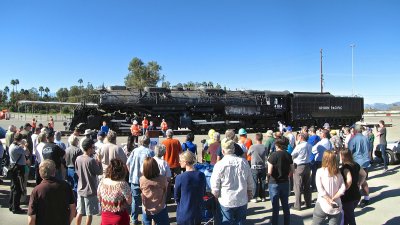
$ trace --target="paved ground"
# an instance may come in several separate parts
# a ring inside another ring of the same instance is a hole
[[[371,195],[371,204],[365,208],[356,210],[357,219],[357,223],[363,225],[400,225],[400,219],[399,207],[400,197],[400,173],[397,172],[400,170],[400,165],[389,166],[390,170],[384,174],[381,173],[382,167],[374,167],[369,180]],[[7,180],[4,184],[0,185],[0,225],[18,225],[27,223],[27,215],[14,215],[8,211],[9,182]],[[270,222],[271,212],[271,203],[269,201],[262,203],[250,203],[248,211],[248,224],[265,224]],[[400,117],[389,117],[379,118],[375,117],[373,118],[366,118],[366,121],[375,122],[382,119],[393,124],[393,127],[388,128],[388,141],[400,140]],[[306,225],[311,224],[313,209],[308,209],[300,212],[294,211],[291,212],[292,225]],[[6,128],[9,124],[23,125],[25,121],[30,121],[30,117],[26,118],[20,116],[9,121],[0,120],[0,126]],[[62,118],[56,119],[56,129],[62,130]],[[197,135],[195,142],[201,147],[200,140],[207,137],[204,135]],[[171,224],[175,224],[175,213],[170,213]],[[119,137],[117,140],[119,144],[126,142],[126,137]],[[93,224],[100,224],[100,217],[95,216]],[[169,206],[169,212],[175,212],[175,205]],[[184,141],[185,136],[176,136],[180,141]],[[294,202],[293,195],[290,199],[290,203]],[[42,118],[43,122],[47,121],[44,115]],[[316,193],[314,193],[312,198],[316,199]],[[251,134],[250,138],[255,138]],[[280,221],[284,218],[280,216]],[[32,188],[27,189],[30,192]]]
[[[390,166],[390,170],[384,174],[381,173],[381,167],[376,167],[370,174],[370,180],[369,180],[371,195],[371,204],[364,208],[356,210],[357,219],[357,223],[363,225],[396,225],[400,224],[399,204],[400,200],[400,172],[399,174],[400,166]],[[15,215],[9,212],[8,206],[9,183],[7,180],[4,184],[0,185],[0,225],[19,225],[27,223],[27,215]],[[247,224],[264,224],[269,223],[272,211],[271,210],[271,204],[268,200],[267,202],[253,203],[249,203],[248,216],[248,220]],[[291,215],[292,225],[310,225],[312,220],[312,215],[313,209],[308,209],[300,212],[296,211],[291,211]],[[95,215],[93,224],[100,224],[100,217]],[[174,224],[175,218],[175,213],[170,213],[171,224]],[[176,207],[170,206],[168,211],[174,212]],[[289,202],[293,204],[294,200],[292,195]],[[314,193],[312,198],[316,199],[316,193]],[[21,207],[25,208],[28,206],[24,205]],[[283,220],[282,215],[279,220]],[[29,188],[29,192],[33,189]]]

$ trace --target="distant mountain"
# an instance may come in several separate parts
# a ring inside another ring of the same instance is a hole
[[[400,110],[400,102],[394,102],[396,103],[387,104],[383,103],[365,104],[364,107],[365,110],[375,110],[379,111],[394,110]]]

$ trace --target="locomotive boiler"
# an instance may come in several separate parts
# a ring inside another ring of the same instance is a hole
[[[187,128],[196,133],[200,133],[212,128],[223,131],[230,128],[237,129],[242,127],[259,131],[276,128],[278,120],[285,124],[294,126],[311,125],[320,126],[327,121],[331,126],[350,125],[361,119],[363,112],[363,97],[340,97],[334,96],[329,93],[314,93],[281,91],[237,90],[233,91],[213,88],[180,89],[174,89],[155,87],[147,87],[142,90],[133,89],[122,86],[112,86],[100,90],[97,107],[83,105],[74,111],[74,116],[70,124],[70,129],[77,127],[81,129],[99,129],[102,121],[107,121],[111,128],[120,132],[128,132],[132,119],[140,120],[145,116],[157,126],[165,119],[171,129]]]

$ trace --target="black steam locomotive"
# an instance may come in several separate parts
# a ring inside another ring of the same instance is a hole
[[[199,133],[212,128],[219,130],[225,130],[229,128],[237,129],[242,127],[259,131],[277,127],[279,122],[296,127],[304,125],[314,125],[321,126],[326,122],[333,126],[351,125],[362,118],[363,112],[363,97],[339,97],[326,93],[297,92],[291,93],[287,91],[257,91],[253,90],[233,91],[210,88],[198,88],[193,90],[183,89],[173,89],[154,87],[147,87],[142,90],[131,89],[124,86],[113,86],[101,89],[97,106],[80,106],[74,112],[74,117],[70,124],[70,129],[77,127],[81,129],[99,129],[102,121],[107,121],[111,128],[120,132],[128,131],[132,120],[137,119],[139,124],[144,115],[158,127],[163,119],[167,121],[169,128],[175,129],[182,128],[187,128],[194,132]]]

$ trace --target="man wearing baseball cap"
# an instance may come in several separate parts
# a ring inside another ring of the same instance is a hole
[[[55,177],[60,180],[65,180],[62,176],[61,168],[66,165],[62,165],[63,163],[63,158],[65,154],[65,151],[60,148],[59,146],[54,143],[54,133],[51,129],[46,132],[47,143],[44,146],[42,151],[43,159],[48,159],[53,160],[56,166],[56,175]]]

